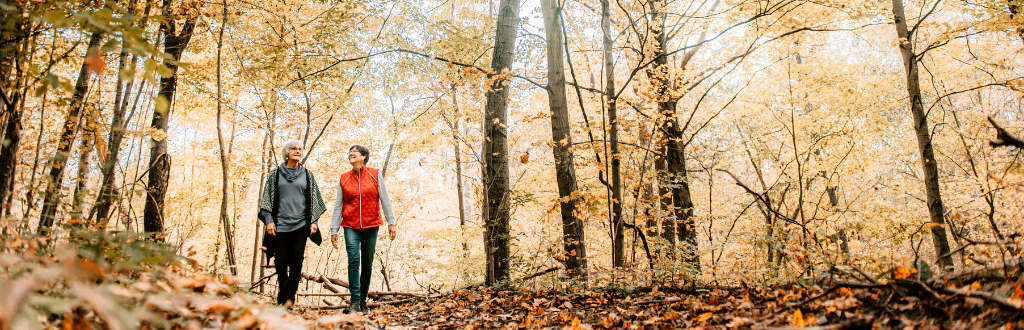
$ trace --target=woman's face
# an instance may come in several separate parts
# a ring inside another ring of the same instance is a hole
[[[303,155],[303,151],[302,146],[296,145],[291,147],[290,147],[288,151],[288,160],[299,161],[301,161]]]
[[[361,163],[365,160],[365,156],[362,155],[358,150],[354,149],[350,149],[349,156],[349,162],[352,164]]]

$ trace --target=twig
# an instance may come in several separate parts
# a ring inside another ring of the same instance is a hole
[[[536,273],[529,275],[521,279],[520,280],[520,281],[524,281],[537,277],[553,272],[561,268],[557,266],[555,266],[550,267],[550,268],[536,272]]]
[[[979,297],[1002,306],[1012,309],[1020,310],[1024,310],[1024,301],[1020,300],[1015,300],[1011,301],[991,292],[972,290],[965,288],[954,289],[947,287],[941,287],[940,290],[944,293],[949,294]]]
[[[997,134],[996,139],[990,141],[989,143],[992,147],[1011,146],[1015,147],[1019,149],[1024,149],[1024,141],[1008,133],[1007,131],[997,124],[995,120],[989,115],[988,120],[991,124],[996,130]]]

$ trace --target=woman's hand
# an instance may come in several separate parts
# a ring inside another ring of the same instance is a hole
[[[271,222],[266,224],[266,233],[272,236],[276,236],[276,227],[275,223]]]
[[[338,236],[339,235],[335,234],[331,236],[331,241],[334,248],[337,249],[339,248],[338,241]]]
[[[316,224],[312,224],[311,226],[311,230],[310,235],[315,234],[318,230],[318,225]]]
[[[393,240],[395,239],[397,233],[397,229],[396,225],[389,225],[388,228],[390,236],[390,239]]]

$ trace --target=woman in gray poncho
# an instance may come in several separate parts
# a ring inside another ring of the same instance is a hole
[[[300,280],[307,237],[319,246],[322,240],[318,227],[319,218],[324,212],[326,208],[312,172],[301,164],[303,150],[301,142],[294,140],[285,143],[282,149],[282,157],[286,161],[270,172],[263,193],[258,217],[266,226],[267,234],[262,242],[268,259],[276,256],[275,266],[277,273],[279,289],[276,303],[289,307],[293,304]]]

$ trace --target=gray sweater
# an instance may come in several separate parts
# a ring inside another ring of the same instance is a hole
[[[276,222],[278,232],[289,232],[300,229],[305,225],[306,197],[308,188],[306,174],[303,168],[290,169],[286,167],[282,166],[278,174],[278,189],[279,197],[278,212]],[[298,171],[297,176],[293,181],[287,180],[284,172],[289,170]]]

